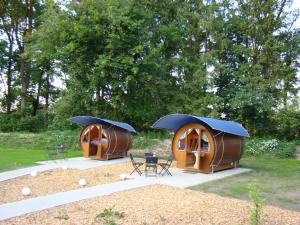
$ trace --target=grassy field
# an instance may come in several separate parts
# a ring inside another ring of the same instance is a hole
[[[238,198],[248,200],[248,183],[257,180],[261,187],[261,193],[267,204],[270,204],[281,207],[300,211],[300,161],[291,159],[281,159],[269,154],[262,153],[255,156],[245,156],[241,161],[241,166],[253,169],[252,172],[231,177],[222,180],[211,182],[197,186],[191,187],[191,189],[215,193],[220,195]],[[69,131],[49,131],[41,133],[0,133],[0,171],[3,171],[33,165],[36,161],[47,160],[49,159],[45,151],[45,147],[62,143],[67,145],[69,152],[68,157],[82,156],[78,143],[78,137],[81,129]],[[169,133],[152,132],[150,133],[139,133],[134,136],[133,148],[140,149],[152,147],[157,145],[159,140],[172,137]]]
[[[190,189],[213,193],[224,196],[227,196],[242,199],[249,200],[248,191],[248,186],[250,182],[256,181],[260,186],[262,199],[265,199],[265,203],[284,208],[300,211],[300,161],[292,159],[279,159],[269,155],[265,155],[257,157],[244,157],[241,161],[241,167],[245,167],[253,169],[253,172],[242,174],[216,181],[206,183],[201,185],[190,187]]]
[[[32,165],[36,162],[44,160],[49,160],[48,156],[44,150],[46,146],[52,146],[63,143],[68,147],[68,157],[75,157],[82,156],[79,146],[78,138],[81,130],[77,129],[78,130],[54,131],[50,131],[38,133],[21,133],[17,132],[11,133],[0,133],[0,171],[9,170]],[[156,144],[158,140],[170,137],[170,135],[166,132],[153,132],[145,133],[141,132],[134,135],[133,148],[143,148],[150,147]]]
[[[78,141],[78,137],[79,131],[73,130],[75,131],[52,132],[36,133],[38,134],[30,133],[0,133],[0,171],[3,171],[23,167],[28,166],[33,164],[37,161],[47,160],[49,159],[47,154],[44,150],[46,146],[51,146],[62,143],[68,147],[68,153],[67,157],[72,157],[81,156],[81,151],[79,151]]]

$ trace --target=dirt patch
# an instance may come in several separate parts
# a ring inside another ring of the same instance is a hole
[[[192,225],[211,224],[249,224],[248,218],[250,206],[249,202],[225,197],[221,197],[217,195],[159,185],[153,185],[112,194],[107,196],[98,197],[90,200],[86,200],[18,217],[0,222],[0,224],[16,224],[20,225],[24,224],[50,224],[103,224],[95,221],[95,218],[106,209],[112,208],[116,212],[124,213],[124,217],[120,218],[114,219],[117,224],[135,225],[138,224],[156,224],[160,225],[173,224],[183,225],[188,224]],[[263,224],[285,224],[296,225],[300,224],[300,213],[269,206],[264,207],[264,220]]]

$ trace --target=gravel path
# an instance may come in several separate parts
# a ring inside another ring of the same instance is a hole
[[[55,224],[103,224],[95,220],[96,216],[104,210],[113,207],[113,211],[124,212],[124,217],[120,219],[116,218],[114,220],[119,224],[133,225],[140,224],[175,224],[179,225],[192,224],[198,225],[205,224],[249,224],[248,219],[250,204],[245,201],[229,198],[217,196],[217,195],[159,185],[154,185],[145,187],[134,189],[96,198],[62,206],[18,217],[0,222],[0,225],[9,224],[29,224],[33,225],[38,224],[50,225]],[[269,224],[276,225],[283,224],[300,225],[300,212],[295,212],[274,207],[266,206],[264,209],[264,224]]]
[[[61,168],[59,169],[50,170],[38,173],[36,177],[28,175],[12,179],[0,182],[0,204],[21,200],[33,197],[46,195],[80,188],[78,183],[80,178],[84,178],[87,182],[86,187],[115,182],[120,180],[119,175],[123,173],[130,173],[132,170],[132,166],[130,161],[125,163],[119,163],[111,165],[105,166],[101,166],[90,169],[83,170],[75,169],[67,169],[65,170]],[[31,189],[32,193],[29,197],[24,197],[21,193],[21,189],[26,186]]]
[[[87,181],[87,185],[84,187],[89,187],[97,185],[111,183],[115,182],[120,181],[120,174],[126,174],[130,173],[133,169],[131,162],[125,162],[123,163],[118,163],[110,165],[94,167],[94,168],[82,170],[80,169],[55,169],[42,172],[39,172],[36,177],[34,177],[27,175],[4,181],[0,181],[0,204],[23,200],[29,198],[62,192],[77,189],[82,187],[78,184],[79,180],[83,178]],[[32,192],[30,196],[24,197],[21,192],[23,187],[29,187]],[[176,163],[175,161],[172,165],[172,167],[175,167]],[[139,168],[143,171],[144,167],[143,166]]]

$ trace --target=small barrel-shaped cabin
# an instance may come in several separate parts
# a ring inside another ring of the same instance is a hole
[[[132,137],[131,133],[136,132],[134,128],[128,124],[120,122],[88,116],[78,116],[76,117],[70,118],[70,121],[74,122],[83,126],[79,139],[80,147],[83,152],[83,156],[86,157],[99,160],[106,160],[114,158],[119,158],[126,157],[132,141]]]
[[[183,114],[170,114],[159,119],[152,127],[158,129],[170,130],[174,132],[174,135],[172,141],[172,152],[177,162],[177,167],[180,168],[206,173],[210,173],[215,171],[237,167],[240,159],[243,153],[243,137],[249,137],[248,133],[241,124],[231,121],[229,121]]]

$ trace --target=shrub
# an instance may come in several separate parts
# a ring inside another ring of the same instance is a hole
[[[259,147],[260,147],[262,152],[276,152],[278,148],[279,144],[279,141],[276,139],[272,139],[270,140],[262,141]]]
[[[260,189],[258,184],[255,180],[255,182],[251,183],[248,185],[249,191],[249,195],[252,205],[252,209],[251,209],[249,217],[250,221],[250,225],[256,225],[263,224],[263,213],[262,208],[263,210],[264,201],[260,196]]]
[[[96,222],[101,222],[105,225],[115,225],[118,224],[114,221],[117,219],[119,219],[123,218],[125,213],[124,212],[114,211],[113,208],[106,208],[94,218]]]
[[[247,140],[245,144],[245,152],[246,154],[255,156],[263,154],[271,154],[278,157],[283,158],[291,158],[295,157],[295,141],[286,141],[282,140],[274,139],[250,138],[252,139]]]
[[[281,158],[295,158],[296,156],[296,142],[291,142],[283,141],[281,142],[280,143],[278,149],[276,152],[276,156],[280,157]]]
[[[277,128],[274,134],[278,136],[279,137],[284,138],[290,140],[295,139],[299,139],[300,137],[300,111],[294,108],[284,108],[276,114],[274,118],[277,125],[276,128]]]
[[[46,128],[45,117],[42,111],[35,116],[33,118],[32,116],[23,118],[22,119],[20,114],[16,112],[13,112],[9,114],[1,113],[0,116],[0,122],[1,126],[0,127],[0,131],[5,132],[22,131],[35,132],[40,131]]]
[[[15,113],[8,114],[2,113],[0,113],[0,122],[1,126],[0,127],[0,131],[5,132],[11,132],[17,130],[18,122],[19,120],[20,122],[20,116]]]

